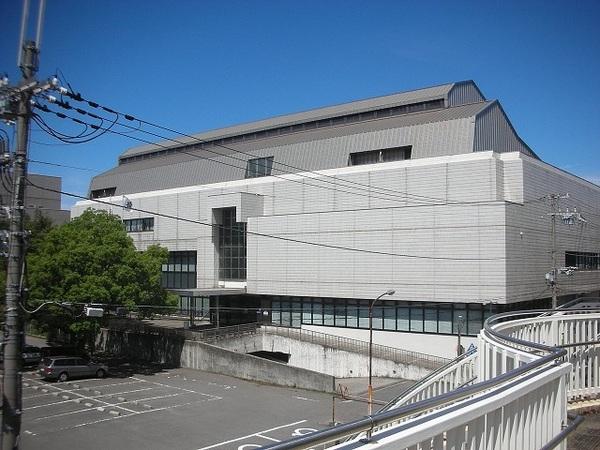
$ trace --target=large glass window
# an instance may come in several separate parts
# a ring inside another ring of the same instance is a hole
[[[396,312],[397,308],[395,306],[393,302],[384,302],[384,329],[389,330],[396,331]]]
[[[410,307],[410,330],[417,332],[423,332],[423,308],[418,304]]]
[[[235,208],[223,208],[222,211],[221,223],[218,228],[219,270],[219,280],[246,280],[246,223],[242,222],[236,222],[236,212]]]
[[[93,190],[91,192],[91,198],[98,198],[109,197],[114,196],[114,195],[116,191],[116,187],[108,187],[106,188],[99,189]]]
[[[126,232],[139,232],[154,231],[154,218],[138,218],[136,219],[124,219],[123,222]]]
[[[349,161],[349,165],[353,166],[358,165],[369,164],[402,160],[409,159],[411,158],[411,154],[412,146],[401,146],[403,147],[398,147],[351,153]]]
[[[380,301],[373,308],[373,330],[379,330],[424,333],[457,334],[459,330],[462,335],[476,336],[482,327],[484,316],[489,314],[489,307],[481,304],[440,304],[421,302]],[[287,326],[298,327],[302,324],[336,327],[369,329],[369,300],[334,298],[286,297],[287,301],[280,301],[284,298],[279,297],[272,303],[273,309],[272,322]]]
[[[176,251],[170,252],[167,263],[162,265],[161,283],[164,288],[177,289],[196,288],[196,277],[197,271],[196,269],[197,251]]]
[[[267,176],[271,175],[272,168],[274,156],[270,156],[266,157],[252,159],[248,160],[247,165],[245,177],[248,178],[260,177]]]
[[[575,267],[580,270],[600,270],[600,253],[586,252],[567,251],[565,254],[565,265],[569,267]]]

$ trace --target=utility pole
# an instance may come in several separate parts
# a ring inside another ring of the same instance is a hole
[[[37,67],[38,50],[34,41],[24,43],[21,68],[23,77],[20,85],[26,89],[20,89],[16,120],[17,128],[17,136],[13,168],[13,179],[10,221],[10,234],[7,267],[4,354],[4,362],[2,448],[7,450],[17,448],[20,433],[22,408],[22,360],[21,356],[24,337],[20,308],[23,292],[23,269],[25,253],[24,212],[24,195],[27,172],[27,157],[31,109],[32,89],[25,88],[33,83]]]
[[[557,277],[557,269],[556,246],[556,216],[559,210],[559,199],[566,197],[554,194],[549,196],[550,200],[552,213],[551,214],[551,230],[552,248],[551,252],[552,264],[552,280],[551,284],[552,294],[552,309],[557,308],[557,298],[558,294]]]
[[[552,246],[551,250],[552,268],[550,272],[546,273],[546,279],[550,284],[552,292],[552,310],[558,307],[558,274],[572,275],[576,267],[558,267],[557,254],[556,218],[559,217],[565,225],[572,225],[576,222],[587,222],[575,208],[571,213],[568,208],[565,212],[561,211],[560,200],[569,198],[569,193],[563,195],[559,194],[551,194],[546,197],[550,202],[551,210],[549,214],[551,218],[551,238]]]
[[[22,350],[24,342],[24,330],[21,309],[23,304],[25,247],[24,213],[24,201],[27,172],[28,145],[31,114],[31,100],[33,95],[54,86],[54,81],[41,85],[36,81],[35,76],[38,69],[38,59],[42,25],[45,6],[45,0],[40,0],[37,22],[36,40],[24,40],[28,26],[29,0],[24,0],[17,61],[23,77],[17,87],[4,89],[6,104],[11,106],[7,109],[0,111],[0,118],[16,121],[16,143],[14,155],[12,159],[13,171],[13,179],[9,218],[9,236],[5,304],[4,344],[4,364],[2,418],[2,449],[9,450],[18,449],[20,440],[22,405]]]

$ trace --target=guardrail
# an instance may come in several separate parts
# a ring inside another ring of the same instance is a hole
[[[472,383],[477,379],[476,372],[476,360],[477,354],[474,349],[473,351],[463,354],[422,379],[397,396],[385,406],[379,412],[395,409],[401,406],[411,404],[443,394],[445,394],[454,390]]]
[[[162,327],[137,321],[124,319],[112,319],[109,324],[109,328],[116,330],[168,336],[179,336],[186,340],[213,342],[223,339],[231,338],[254,333],[260,328],[260,324],[256,323],[249,323],[217,328],[213,328],[202,330],[186,330]]]
[[[457,365],[473,364],[473,375],[477,376],[476,382],[439,395],[429,387],[433,382],[426,382],[404,400],[409,402],[415,395],[420,396],[419,401],[386,409],[372,416],[285,442],[266,447],[271,450],[323,448],[333,445],[337,449],[357,449],[364,445],[370,449],[424,449],[459,448],[482,449],[519,448],[536,449],[565,448],[565,437],[581,422],[580,418],[567,416],[567,398],[600,393],[600,367],[598,363],[597,340],[591,340],[600,325],[600,310],[583,310],[537,311],[515,312],[496,315],[489,318],[479,336],[477,353],[458,361]],[[435,374],[433,378],[442,379],[453,371],[448,367]]]
[[[264,332],[312,343],[341,350],[368,355],[369,349],[369,343],[361,340],[337,336],[319,332],[297,328],[284,327],[272,325],[262,325]],[[451,360],[438,356],[417,352],[410,351],[382,345],[373,344],[372,353],[373,357],[387,360],[402,364],[413,364],[428,369],[434,370],[445,365]]]

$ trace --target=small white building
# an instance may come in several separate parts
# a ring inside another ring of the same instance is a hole
[[[490,312],[551,306],[552,287],[545,274],[551,277],[555,266],[559,302],[600,291],[600,187],[543,162],[518,136],[498,101],[487,101],[471,80],[313,110],[212,131],[126,150],[120,157],[118,166],[92,179],[90,197],[120,205],[125,195],[134,207],[130,210],[89,201],[78,202],[71,213],[75,217],[87,208],[108,209],[121,216],[138,249],[157,243],[170,249],[170,262],[163,267],[164,286],[182,294],[182,306],[219,308],[219,324],[261,320],[366,339],[369,302],[392,288],[396,293],[380,298],[374,309],[375,342],[447,356],[454,352],[457,333],[475,335]],[[571,267],[569,276],[559,269]]]

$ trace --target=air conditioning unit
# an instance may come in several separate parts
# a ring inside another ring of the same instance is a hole
[[[104,311],[102,308],[94,307],[85,307],[84,311],[86,316],[89,317],[103,317]]]

